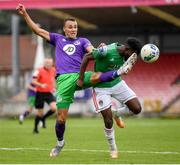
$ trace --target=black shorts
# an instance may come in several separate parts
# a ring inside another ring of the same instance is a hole
[[[36,95],[35,104],[35,108],[40,109],[44,108],[44,103],[47,102],[45,103],[49,104],[55,101],[56,100],[52,93],[48,92],[37,92]]]

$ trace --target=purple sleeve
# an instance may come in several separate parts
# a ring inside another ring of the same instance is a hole
[[[87,47],[92,45],[90,41],[88,39],[84,38],[83,37],[84,42],[83,46],[86,51]]]
[[[54,33],[49,33],[50,37],[50,39],[49,43],[55,46],[57,41],[60,36],[60,34]]]

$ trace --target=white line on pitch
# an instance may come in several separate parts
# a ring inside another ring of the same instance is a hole
[[[171,152],[167,151],[163,152],[157,151],[120,151],[120,153],[131,153],[146,154],[180,154],[180,152]],[[39,151],[37,150],[41,151],[39,150],[44,151],[50,151],[50,149],[40,148],[0,148],[0,150],[9,151],[25,150],[35,150]],[[69,151],[69,152],[73,151],[88,152],[110,152],[107,150],[97,150],[81,149],[63,149],[63,151]]]

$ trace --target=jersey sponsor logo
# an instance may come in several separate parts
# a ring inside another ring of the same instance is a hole
[[[74,54],[74,53],[76,49],[76,47],[72,44],[68,44],[63,47],[63,51],[67,54],[70,55]]]
[[[113,62],[114,60],[114,58],[111,58],[110,61]]]
[[[100,99],[98,103],[101,108],[103,105],[103,101],[101,100]]]

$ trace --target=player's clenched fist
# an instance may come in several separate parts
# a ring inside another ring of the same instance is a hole
[[[24,6],[25,5],[19,4],[18,5],[16,8],[16,10],[17,10],[19,14],[24,15],[26,12],[26,10]]]

